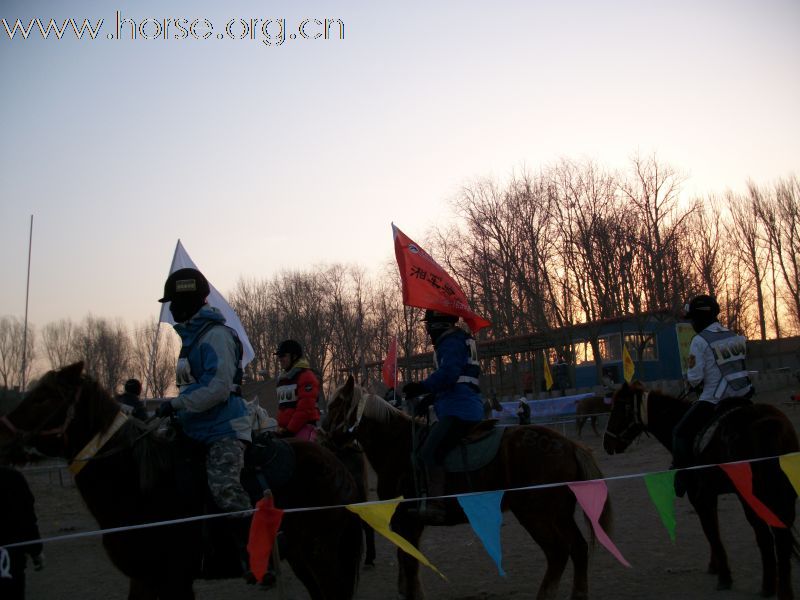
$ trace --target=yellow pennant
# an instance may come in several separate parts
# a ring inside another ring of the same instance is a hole
[[[554,382],[550,369],[547,355],[545,352],[543,365],[544,371],[544,377],[546,385],[546,389],[549,391],[552,387]]]
[[[780,466],[793,486],[797,494],[800,495],[800,453],[795,453],[783,456],[780,456],[779,461]]]
[[[629,383],[632,381],[635,369],[635,366],[627,347],[627,344],[623,343],[623,365],[624,377],[625,381]]]
[[[346,508],[360,517],[375,530],[421,563],[430,568],[446,581],[447,579],[424,555],[407,540],[390,529],[390,522],[397,506],[403,498],[401,497],[394,501],[378,504],[356,505],[347,505]]]

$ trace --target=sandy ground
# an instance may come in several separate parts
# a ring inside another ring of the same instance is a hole
[[[644,598],[744,600],[758,597],[760,586],[760,561],[752,532],[735,497],[720,497],[720,515],[723,539],[728,550],[734,579],[732,591],[715,592],[716,578],[705,573],[709,552],[698,521],[686,498],[676,501],[677,539],[673,545],[647,493],[643,479],[637,478],[608,482],[616,519],[611,537],[633,568],[623,567],[598,543],[590,559],[590,594],[591,598],[628,600]],[[428,598],[461,600],[533,598],[545,568],[543,553],[509,514],[505,514],[502,532],[503,564],[507,576],[499,576],[496,567],[469,526],[427,528],[420,549],[450,580],[446,582],[424,567],[421,574]],[[45,547],[47,566],[41,573],[28,569],[28,599],[36,600],[114,599],[127,597],[127,581],[108,561],[96,536],[49,543]],[[38,472],[26,474],[36,497],[41,532],[44,537],[97,529],[68,475],[61,481],[57,472]],[[582,441],[593,449],[605,476],[652,472],[668,468],[669,455],[653,438],[643,438],[624,455],[608,456],[602,449],[601,440],[586,427]],[[393,545],[379,536],[375,568],[363,569],[356,598],[366,600],[396,598],[396,553]],[[238,600],[280,598],[277,590],[266,591],[237,580],[195,583],[197,597],[203,600],[234,598]],[[299,599],[308,597],[284,562],[283,568],[284,598]],[[760,400],[782,405],[790,396],[789,389],[760,395]],[[560,587],[559,597],[568,599],[572,574],[569,566]],[[783,407],[797,427],[800,421],[800,407]],[[800,590],[800,565],[794,564],[794,590]],[[567,428],[566,434],[574,437],[574,428]]]

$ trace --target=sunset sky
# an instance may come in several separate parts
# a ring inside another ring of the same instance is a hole
[[[624,169],[633,153],[652,154],[687,175],[686,196],[743,189],[748,179],[767,185],[800,169],[800,4],[797,0],[628,2],[288,2],[2,1],[0,15],[11,28],[16,20],[104,20],[97,39],[76,40],[72,32],[43,41],[38,31],[11,40],[0,21],[0,67],[3,134],[0,140],[0,315],[24,316],[29,218],[34,215],[29,321],[40,327],[59,318],[81,319],[89,314],[137,323],[157,317],[162,287],[178,237],[208,278],[224,294],[241,277],[269,278],[283,269],[307,269],[319,263],[348,262],[375,269],[392,257],[391,221],[420,242],[430,227],[450,217],[449,203],[462,187],[484,176],[503,180],[519,169],[538,170],[563,158],[593,159],[608,169]],[[138,23],[152,19],[144,33],[155,38],[155,20],[195,20],[215,26],[208,39],[113,39],[117,13]],[[227,39],[225,24],[271,18],[272,46],[264,44],[260,31],[250,39]],[[344,38],[301,39],[298,26],[307,18],[306,34],[320,31],[314,19],[344,22]],[[275,45],[279,18],[286,18],[286,42]]]

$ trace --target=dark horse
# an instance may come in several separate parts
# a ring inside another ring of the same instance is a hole
[[[576,402],[576,429],[578,437],[581,437],[582,429],[587,419],[589,420],[592,428],[596,436],[600,435],[597,427],[598,415],[604,413],[609,413],[611,409],[611,402],[606,403],[606,399],[602,396],[596,395],[594,396],[582,399]]]
[[[128,418],[75,477],[76,485],[94,518],[103,529],[176,519],[204,514],[205,485],[189,492],[184,468],[177,468],[179,445],[154,436],[141,421]],[[120,413],[118,404],[95,380],[82,374],[83,364],[79,363],[46,374],[8,419],[41,453],[73,459],[97,434],[107,432]],[[197,521],[104,534],[102,542],[112,563],[130,579],[129,599],[194,599],[193,580],[199,576],[204,547],[203,521]],[[313,599],[352,599],[357,582],[361,551],[360,519],[342,507],[285,514],[282,525],[287,547],[282,548],[285,557]],[[353,478],[332,454],[315,443],[291,441],[295,457],[295,472],[285,485],[272,489],[276,506],[283,509],[339,505],[358,502]],[[235,576],[241,573],[241,565],[236,557],[236,574],[229,571],[214,576]],[[227,556],[238,554],[233,546]]]
[[[358,490],[358,502],[364,502],[368,500],[368,464],[363,450],[356,440],[351,440],[341,446],[334,443],[324,431],[320,430],[317,436],[317,442],[332,451],[352,475]],[[375,533],[372,527],[362,520],[362,527],[364,532],[365,548],[364,566],[373,567],[376,556],[375,541]]]
[[[751,462],[753,477],[753,492],[787,527],[770,527],[752,510],[744,499],[739,497],[747,519],[755,532],[763,566],[762,595],[766,597],[777,594],[782,599],[792,598],[790,558],[798,549],[791,530],[795,515],[795,491],[775,460]],[[698,464],[716,464],[798,452],[798,439],[792,424],[780,410],[767,404],[753,404],[739,408],[723,417],[713,435],[697,459]],[[629,385],[625,384],[616,392],[603,446],[610,454],[623,452],[634,439],[645,430],[651,433],[671,452],[673,429],[690,405],[688,400],[675,398],[655,390],[647,392],[639,382]],[[718,575],[718,589],[730,589],[732,580],[726,552],[721,542],[717,512],[717,498],[720,493],[737,493],[729,478],[721,469],[709,468],[698,472],[688,490],[689,498],[699,517],[711,550],[708,572]]]
[[[496,457],[482,469],[468,473],[447,473],[446,494],[509,489],[542,484],[602,478],[602,474],[589,450],[552,430],[534,425],[509,427],[505,431]],[[329,405],[324,427],[333,439],[356,436],[377,475],[377,492],[380,499],[416,496],[412,466],[412,418],[396,409],[376,395],[369,394],[356,385],[351,376],[345,385],[336,390]],[[588,545],[575,520],[576,499],[567,486],[555,486],[544,489],[507,492],[503,497],[501,508],[512,512],[545,553],[547,568],[537,596],[540,600],[555,597],[560,579],[569,559],[573,564],[572,599],[588,597]],[[398,549],[399,576],[398,583],[400,596],[408,600],[422,598],[417,559]],[[424,527],[417,516],[408,510],[410,503],[401,503],[392,519],[392,529],[417,547]],[[465,522],[466,517],[455,499],[446,500],[449,526]],[[604,528],[610,527],[611,519],[610,504],[606,504],[601,520]]]

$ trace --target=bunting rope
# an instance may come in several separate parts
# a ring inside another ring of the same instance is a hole
[[[0,550],[30,544],[62,541],[154,527],[167,526],[209,519],[220,518],[236,515],[241,516],[252,515],[256,509],[199,515],[177,519],[104,529],[54,536],[4,545]],[[512,492],[533,490],[593,483],[645,478],[645,477],[673,472],[675,470],[663,470],[650,472],[619,475],[589,480],[558,482],[497,490],[488,490],[456,494],[426,497],[426,499],[446,499],[475,496],[496,492]],[[399,498],[338,505],[283,509],[285,514],[291,514],[321,510],[348,509],[350,507],[368,507],[366,506],[422,501],[422,497],[415,498]],[[685,468],[679,470],[691,471],[731,465],[737,465],[774,460],[778,460],[782,467],[791,458],[800,459],[800,452],[750,459],[726,463],[699,465]]]

